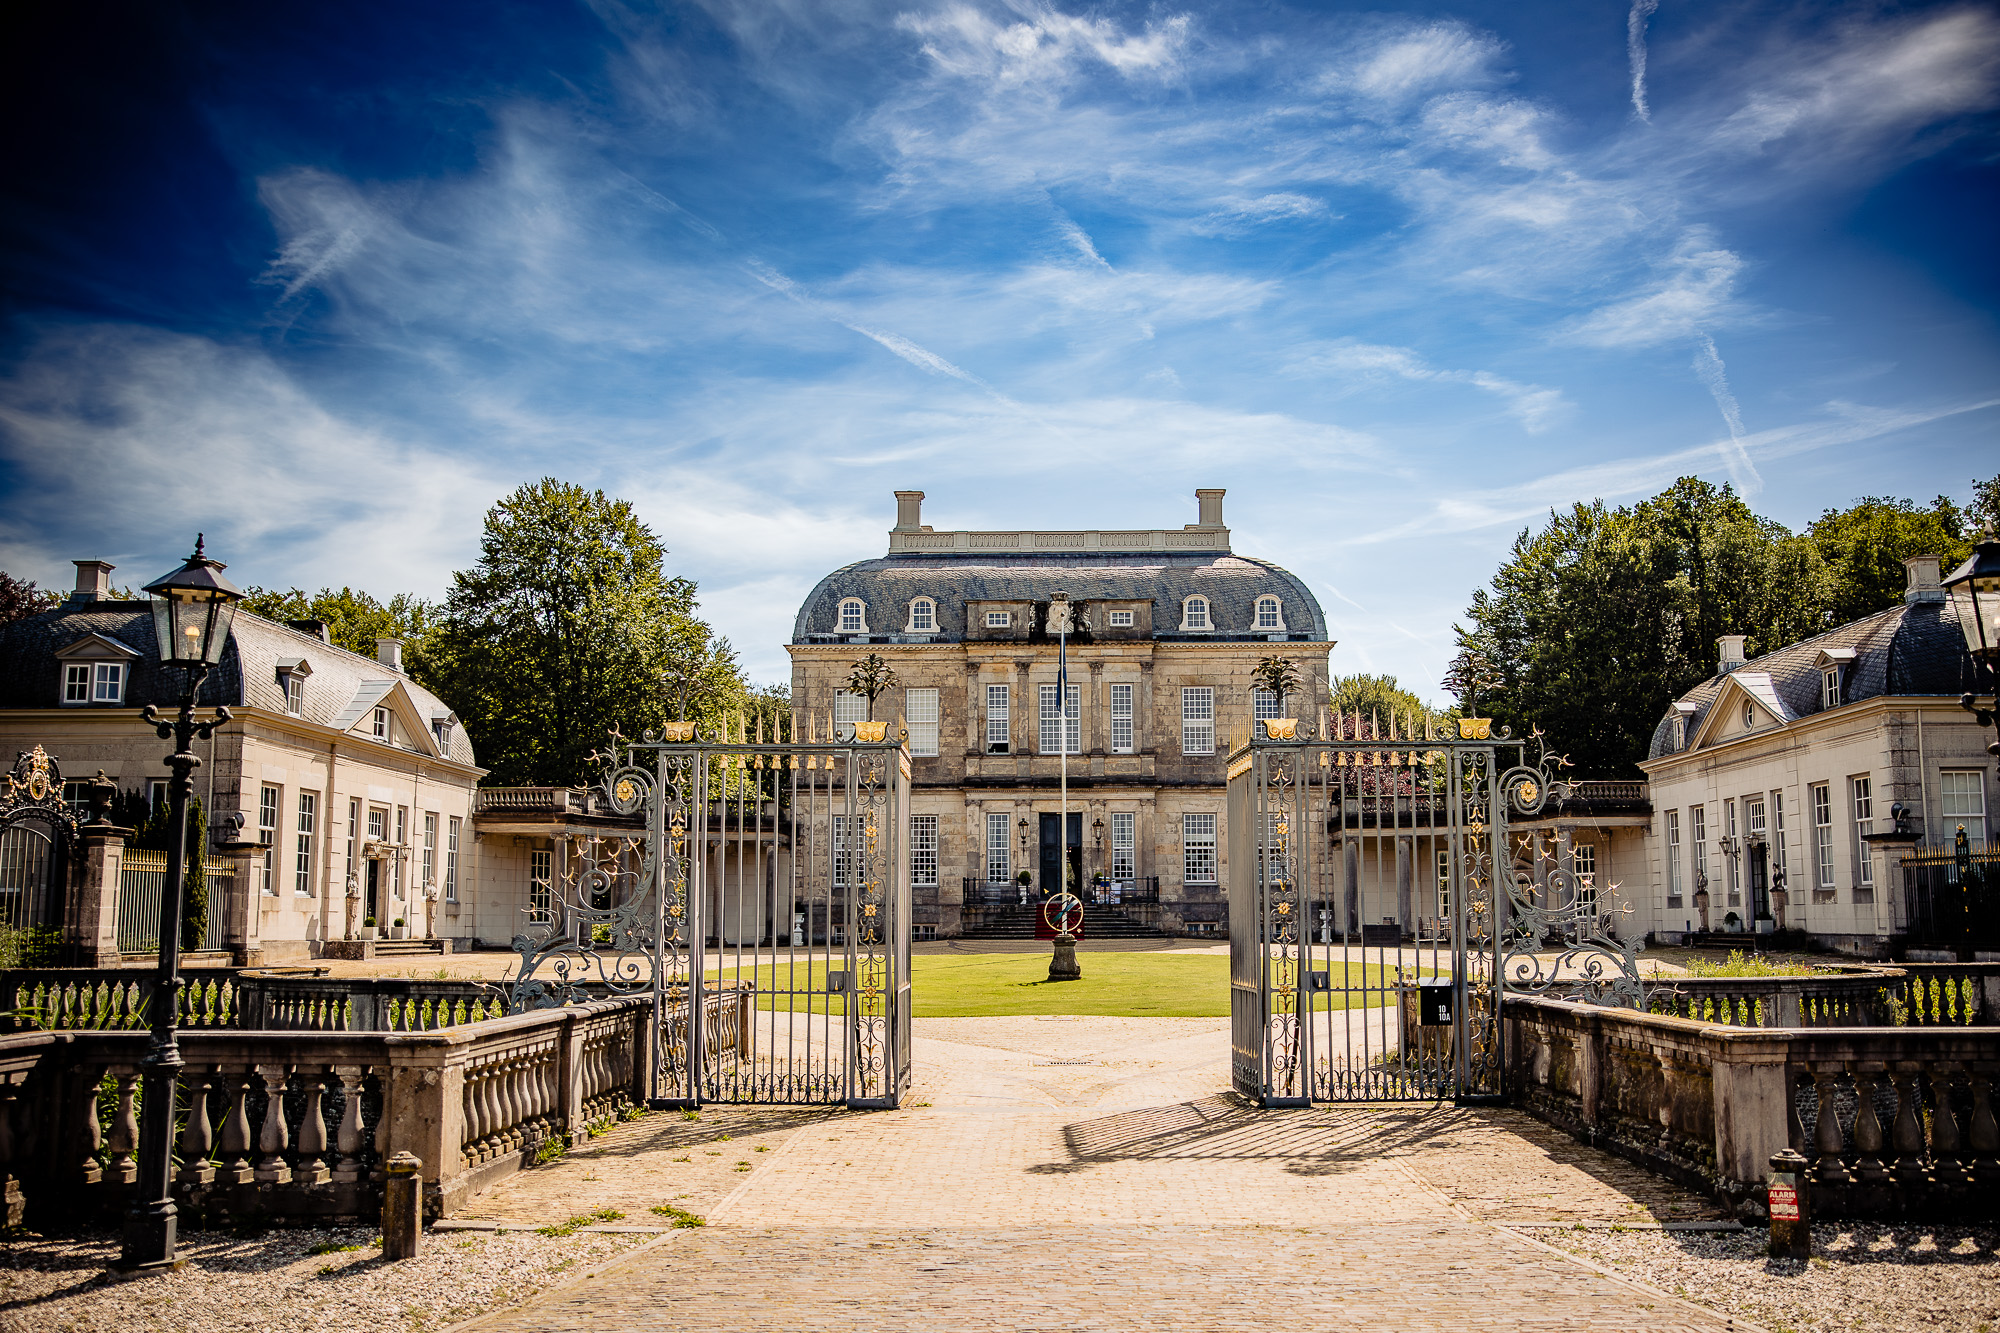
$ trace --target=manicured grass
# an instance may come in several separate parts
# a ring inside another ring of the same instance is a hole
[[[1153,952],[1078,954],[1084,977],[1077,981],[1049,982],[1047,952],[1025,954],[919,955],[911,959],[915,1017],[978,1017],[1011,1015],[1225,1017],[1229,1015],[1229,959],[1222,954]],[[799,1012],[824,1012],[822,997],[762,995],[758,998],[759,1009],[786,1008]],[[765,993],[786,984],[786,969],[757,968],[759,989]],[[1335,977],[1336,985],[1363,985],[1363,965],[1351,962],[1345,982]],[[1350,997],[1338,991],[1317,1001],[1320,1007],[1342,1008]],[[1368,965],[1365,985],[1378,986],[1385,982],[1382,967]],[[792,984],[809,985],[803,967]],[[1381,1004],[1384,998],[1376,991],[1365,998]],[[812,981],[824,984],[817,970]],[[1364,997],[1354,996],[1358,1008]]]

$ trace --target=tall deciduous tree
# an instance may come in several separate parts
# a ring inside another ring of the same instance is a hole
[[[741,702],[745,685],[727,648],[695,617],[695,583],[663,572],[664,547],[627,502],[548,477],[521,488],[488,511],[478,565],[455,575],[444,609],[422,648],[421,678],[458,711],[494,784],[555,785],[583,783],[592,776],[588,758],[614,724],[628,735],[678,717],[704,721]]]
[[[1846,510],[1828,510],[1808,528],[1808,535],[1820,553],[1829,571],[1828,610],[1833,623],[1844,623],[1892,604],[1905,591],[1905,558],[1923,553],[1940,556],[1947,571],[1970,554],[1964,513],[1949,498],[1940,496],[1928,507],[1919,507],[1907,500],[1884,497],[1865,497]]]
[[[421,657],[422,645],[439,608],[411,594],[396,594],[383,603],[366,592],[344,587],[338,589],[322,588],[311,596],[296,588],[281,590],[253,586],[248,590],[242,608],[255,614],[278,621],[315,620],[326,622],[331,642],[352,652],[374,656],[377,638],[402,638],[413,661]]]

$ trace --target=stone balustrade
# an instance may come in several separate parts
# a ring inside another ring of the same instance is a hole
[[[1683,977],[1659,984],[1648,996],[1649,1012],[1741,1027],[1802,1028],[1892,1026],[2000,1026],[2000,964],[1904,964],[1859,966],[1798,977]]]
[[[396,978],[333,978],[310,974],[222,969],[185,969],[178,1022],[184,1027],[336,1032],[423,1031],[502,1016],[506,1008],[498,987],[474,981]],[[147,1026],[154,974],[130,969],[49,969],[0,974],[0,1002],[12,1017],[0,1018],[0,1031],[39,1028],[70,1029],[139,1029]]]
[[[1750,1217],[1761,1217],[1769,1155],[1786,1146],[1797,1148],[1813,1161],[1813,1206],[1821,1215],[1976,1220],[2000,1218],[2000,1134],[1994,1123],[1989,1082],[2000,1069],[2000,1028],[1945,1026],[1784,1028],[1732,1026],[1557,1000],[1509,998],[1504,1008],[1503,1042],[1509,1092],[1524,1109],[1584,1140],[1716,1195]]]

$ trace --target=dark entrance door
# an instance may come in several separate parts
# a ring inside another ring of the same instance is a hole
[[[380,915],[378,909],[378,900],[379,878],[382,862],[371,857],[366,863],[365,916],[376,919],[380,924]]]
[[[1039,881],[1043,897],[1060,892],[1064,886],[1058,872],[1060,815],[1053,813],[1040,814],[1040,846]],[[1071,875],[1076,886],[1075,891],[1081,896],[1083,882],[1082,869],[1082,813],[1076,812],[1068,815],[1068,848]]]
[[[1771,916],[1769,897],[1768,850],[1765,843],[1752,843],[1749,848],[1749,879],[1754,920]]]

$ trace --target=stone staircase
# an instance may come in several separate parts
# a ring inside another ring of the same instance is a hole
[[[437,939],[414,939],[396,940],[378,939],[374,944],[374,957],[379,958],[444,955],[448,950],[448,941]]]
[[[1121,939],[1154,939],[1169,938],[1166,933],[1137,921],[1109,905],[1085,903],[1082,939],[1088,940]],[[981,925],[967,929],[961,938],[996,940],[1031,940],[1036,939],[1039,905],[1026,907],[1012,906],[992,915]]]

